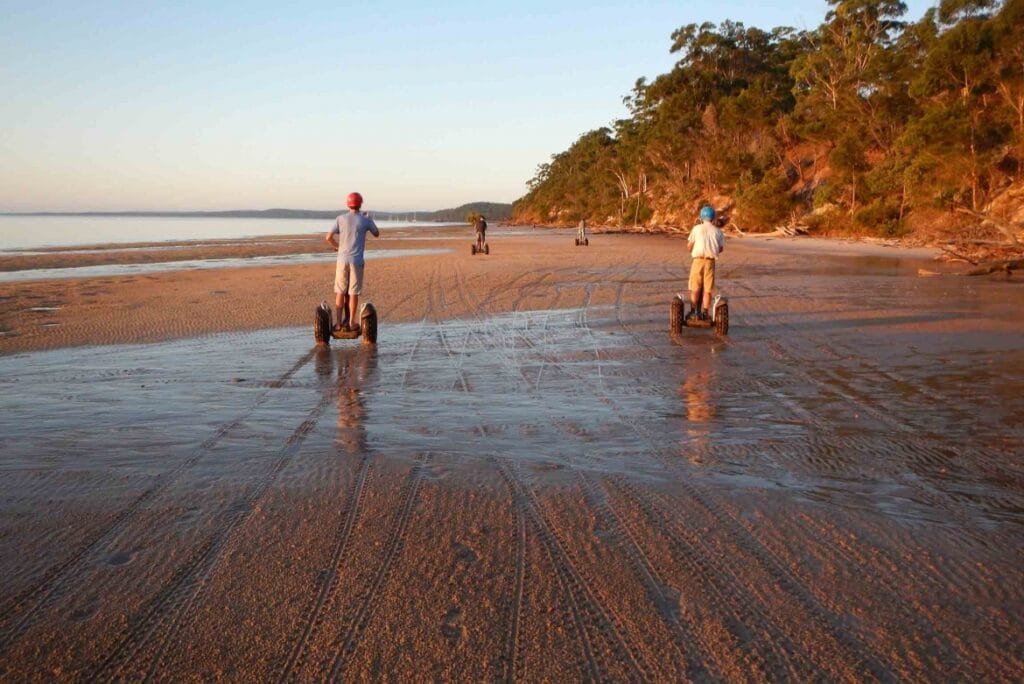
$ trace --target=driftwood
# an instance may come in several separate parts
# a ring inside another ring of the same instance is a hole
[[[772,233],[789,237],[794,237],[808,234],[808,229],[806,226],[796,225],[790,225],[786,226],[778,226]]]
[[[1014,259],[1012,260],[1006,260],[987,262],[968,272],[965,274],[971,276],[986,275],[1001,271],[1006,272],[1008,276],[1011,271],[1024,268],[1024,259]]]
[[[978,262],[966,256],[956,252],[944,246],[939,246],[942,251],[959,260],[965,261],[973,265],[977,266]]]
[[[746,233],[742,231],[735,224],[729,223],[729,227],[733,228],[741,237],[766,238],[783,237],[791,237],[806,236],[810,230],[807,227],[798,225],[786,226],[778,226],[773,231],[766,233]]]
[[[956,211],[973,217],[979,220],[982,225],[991,225],[1004,235],[1010,244],[1015,245],[1020,244],[1016,237],[1016,232],[1014,228],[1005,224],[999,222],[984,214],[962,207],[958,207]]]

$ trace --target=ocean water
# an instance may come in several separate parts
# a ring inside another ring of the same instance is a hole
[[[323,253],[271,255],[239,258],[223,258],[116,264],[106,264],[87,266],[0,271],[0,283],[39,280],[119,276],[175,271],[233,267],[255,267],[334,262],[337,257],[332,251]],[[424,248],[414,249],[366,250],[365,259],[370,260],[446,253],[452,250]]]
[[[128,216],[106,217],[84,216],[0,216],[0,251],[35,249],[45,247],[70,247],[93,244],[147,242],[204,239],[224,239],[293,234],[297,235],[326,233],[333,221],[327,219],[271,219],[184,217],[132,217]],[[377,221],[380,228],[401,228],[430,227],[440,225],[432,222],[402,221]]]

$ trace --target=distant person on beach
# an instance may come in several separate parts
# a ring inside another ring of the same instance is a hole
[[[365,242],[367,231],[379,238],[379,230],[374,221],[360,211],[363,201],[361,194],[353,191],[347,197],[347,206],[350,211],[337,217],[332,228],[327,234],[325,239],[338,252],[334,289],[336,296],[335,310],[336,320],[335,330],[358,330],[358,299],[362,289],[364,269],[364,256]]]
[[[487,223],[484,216],[480,215],[474,223],[477,236],[477,241],[478,245],[482,246],[486,240]]]
[[[715,267],[717,258],[724,250],[724,235],[721,229],[714,224],[716,213],[712,206],[704,205],[700,211],[700,223],[693,227],[688,238],[688,246],[692,259],[689,281],[690,299],[694,312],[701,303],[700,317],[707,318],[715,282]]]

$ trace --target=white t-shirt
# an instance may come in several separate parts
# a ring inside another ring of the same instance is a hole
[[[379,237],[379,231],[373,220],[357,212],[351,212],[338,216],[330,233],[338,236],[339,247],[337,259],[339,264],[348,264],[358,266],[364,266],[364,254],[366,233],[369,232]]]
[[[691,247],[691,258],[701,257],[716,259],[724,247],[724,235],[718,227],[707,221],[703,221],[692,228],[688,238],[688,243]]]

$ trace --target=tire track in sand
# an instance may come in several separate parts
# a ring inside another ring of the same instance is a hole
[[[612,668],[608,660],[608,651],[631,672],[630,680],[651,681],[653,673],[649,665],[644,662],[638,648],[623,637],[625,631],[607,603],[598,600],[595,581],[574,563],[563,542],[553,530],[533,492],[521,479],[513,463],[494,454],[490,459],[509,488],[518,519],[525,514],[542,543],[570,609],[580,642],[582,660],[581,669],[589,681],[598,681],[607,677]],[[507,676],[514,673],[518,658],[518,629],[523,600],[523,580],[519,576],[519,564],[525,568],[526,519],[516,525],[523,531],[517,534],[517,569],[508,634],[506,640]],[[453,368],[463,379],[455,384],[470,385],[461,364],[455,362],[454,353],[442,334],[439,338]],[[476,428],[481,439],[487,439],[486,427],[478,422]],[[479,320],[479,308],[473,312]],[[547,275],[542,275],[538,282],[542,282]]]
[[[207,539],[172,576],[141,611],[141,617],[131,623],[120,641],[89,676],[90,680],[107,681],[125,678],[151,680],[156,674],[169,643],[174,639],[194,608],[214,569],[222,557],[234,533],[257,509],[256,505],[284,469],[292,460],[328,406],[337,399],[337,386],[324,393],[314,407],[288,437],[269,468],[258,482],[230,508],[215,530]],[[154,654],[148,667],[139,660],[139,655],[155,641]]]
[[[613,668],[608,660],[609,652],[630,671],[631,681],[652,681],[653,675],[650,666],[645,663],[636,646],[627,642],[620,621],[606,604],[598,599],[594,579],[585,571],[581,571],[566,549],[566,545],[552,528],[531,488],[523,482],[516,472],[516,467],[495,456],[498,471],[508,485],[515,499],[521,502],[550,558],[567,599],[582,646],[586,677],[591,681],[600,681],[608,677]]]
[[[915,626],[919,634],[933,634],[932,647],[939,646],[945,662],[953,662],[957,672],[963,672],[964,645],[959,643],[950,635],[943,635],[920,614],[906,605],[903,593],[896,589],[896,585],[876,564],[867,562],[866,557],[861,554],[852,553],[853,549],[842,543],[829,545],[829,550],[859,568],[861,581],[869,584],[882,595],[892,597],[885,605],[900,613],[904,619]],[[772,396],[781,402],[815,431],[809,436],[818,449],[829,449],[828,445],[816,437],[820,432],[834,429],[834,425],[804,407],[794,399],[779,392],[763,380],[755,376],[748,376],[747,380],[757,385],[765,396]],[[802,371],[802,364],[773,340],[767,340],[775,359],[786,363],[787,369],[793,370],[807,381],[825,390],[829,387]],[[891,423],[894,419],[885,408],[865,405],[855,394],[837,391],[832,396],[852,402],[885,424]],[[945,591],[948,578],[940,575],[936,577],[920,576],[919,580],[931,586],[937,591]],[[949,570],[947,562],[930,564],[934,572]],[[832,350],[819,333],[818,338],[822,348]],[[890,559],[892,567],[901,567],[902,560]],[[899,432],[908,433],[909,426],[893,427]],[[741,291],[751,293],[750,287],[740,282]],[[812,540],[818,540],[821,530],[809,535]],[[770,444],[761,447],[773,452],[777,450]],[[833,531],[832,537],[841,541],[842,537]],[[743,348],[746,355],[752,354],[742,345],[733,348]],[[841,358],[838,354],[832,352],[833,358]],[[792,325],[783,324],[786,328],[793,329]],[[657,350],[652,346],[647,345],[652,352]],[[847,436],[843,440],[850,442],[851,437]],[[744,529],[749,527],[737,521]],[[756,535],[755,530],[747,530],[752,534]],[[883,553],[879,547],[875,553]],[[881,368],[872,362],[872,367]],[[865,360],[858,354],[857,359]],[[894,382],[899,378],[890,378]]]
[[[692,681],[709,678],[720,682],[724,677],[715,665],[710,665],[695,652],[693,645],[701,643],[696,635],[679,620],[676,608],[665,594],[664,588],[669,586],[648,558],[636,540],[636,535],[615,510],[604,493],[583,470],[576,470],[583,485],[587,500],[614,535],[620,548],[644,585],[649,599],[654,605],[658,615],[668,628],[677,660],[685,669],[687,680]]]
[[[880,656],[875,650],[846,632],[841,625],[837,625],[813,595],[797,580],[793,578],[780,560],[776,558],[764,543],[751,533],[722,507],[714,495],[690,482],[688,473],[681,472],[680,483],[689,494],[722,525],[737,545],[758,560],[761,567],[772,576],[778,587],[795,600],[807,611],[809,617],[816,622],[840,644],[845,644],[851,653],[840,658],[848,662],[851,655],[856,662],[862,662],[875,677],[886,670],[880,664]],[[672,470],[679,470],[676,460],[652,446],[657,443],[656,436],[644,431],[634,422],[620,422],[629,430],[634,432],[651,446],[651,452]],[[616,318],[623,330],[636,340],[658,359],[667,360],[662,352],[645,341],[623,322],[619,311],[624,300],[624,280],[617,290]],[[617,415],[624,415],[621,406],[609,395],[597,395],[598,399],[612,407]],[[590,382],[590,378],[572,370],[554,359],[548,359],[551,364],[561,367],[583,383]],[[525,338],[526,344],[534,346],[529,338]]]
[[[527,525],[521,501],[513,500],[512,512],[516,534],[515,567],[512,584],[512,607],[508,630],[505,641],[505,669],[503,681],[511,683],[526,676],[523,655],[520,651],[520,629],[524,598],[524,588],[526,579]]]
[[[157,481],[116,514],[110,522],[94,533],[70,556],[46,572],[42,577],[0,609],[0,615],[11,616],[23,611],[20,617],[15,618],[14,624],[0,639],[0,655],[25,632],[34,616],[64,587],[77,577],[85,560],[93,553],[118,537],[127,527],[131,520],[166,490],[183,474],[192,468],[214,447],[232,431],[240,425],[270,398],[271,390],[281,387],[314,357],[315,348],[303,355],[260,394],[243,414],[217,428],[213,434],[198,445],[189,457],[170,470],[157,476]]]
[[[354,615],[348,621],[347,628],[344,633],[330,648],[336,652],[331,664],[328,680],[337,681],[341,679],[349,658],[354,654],[367,627],[375,612],[377,596],[386,583],[393,569],[393,563],[404,548],[406,532],[411,514],[418,500],[419,489],[422,482],[424,469],[431,459],[431,454],[426,453],[421,455],[414,467],[400,497],[399,504],[400,509],[385,545],[385,551],[380,563],[366,592],[363,596]]]
[[[311,637],[322,625],[324,613],[334,602],[341,567],[345,559],[354,525],[359,515],[365,481],[371,465],[369,456],[363,455],[347,499],[346,509],[343,513],[324,575],[320,580],[320,586],[300,626],[298,635],[288,638],[292,646],[280,672],[272,679],[283,683],[293,677],[293,672],[302,668],[306,649]]]

